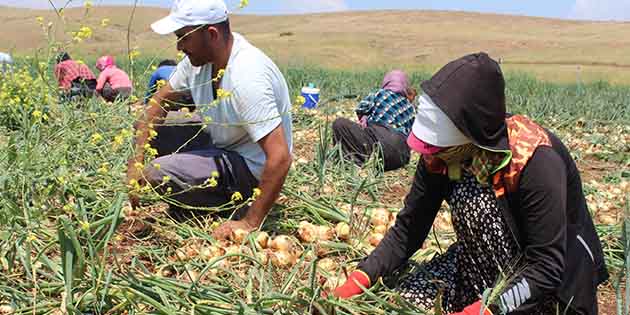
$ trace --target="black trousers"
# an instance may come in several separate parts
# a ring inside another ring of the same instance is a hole
[[[332,127],[334,140],[335,144],[340,143],[345,156],[354,161],[359,165],[363,165],[374,151],[378,150],[384,165],[384,171],[396,170],[404,166],[409,162],[410,156],[410,151],[406,143],[406,139],[402,134],[380,124],[370,124],[364,128],[359,124],[344,118],[338,118],[333,123]]]

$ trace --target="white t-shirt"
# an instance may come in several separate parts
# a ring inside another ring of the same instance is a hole
[[[287,84],[282,74],[273,61],[239,34],[233,33],[234,39],[232,49],[220,88],[232,94],[215,105],[210,105],[215,98],[212,89],[212,64],[207,64],[200,67],[193,67],[187,57],[180,62],[168,82],[174,90],[190,90],[198,111],[202,117],[210,119],[206,130],[217,147],[239,153],[245,160],[252,174],[260,180],[266,157],[264,152],[257,142],[267,135],[279,125],[282,124],[290,153],[292,149],[292,129],[291,104]]]

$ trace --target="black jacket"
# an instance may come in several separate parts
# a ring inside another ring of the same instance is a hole
[[[608,278],[601,245],[587,207],[578,170],[567,149],[555,135],[547,131],[551,145],[538,147],[522,170],[517,190],[505,193],[498,201],[503,215],[520,247],[523,258],[521,271],[503,293],[499,302],[513,314],[524,313],[541,298],[552,295],[580,314],[597,314],[596,286]],[[449,117],[459,129],[479,146],[495,150],[511,150],[507,133],[503,78],[497,63],[483,53],[467,56],[450,63],[439,71],[433,78],[422,85],[423,89]],[[449,194],[453,185],[446,175],[429,172],[422,158],[416,170],[413,184],[405,200],[404,208],[397,217],[396,222],[376,249],[359,266],[374,282],[380,277],[390,274],[405,262],[421,247],[427,236],[442,202]]]

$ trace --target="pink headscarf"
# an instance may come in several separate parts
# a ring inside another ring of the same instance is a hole
[[[382,89],[386,89],[396,93],[399,93],[407,96],[407,91],[409,87],[409,82],[407,74],[401,70],[393,70],[386,74],[382,82],[381,87]]]
[[[111,66],[114,66],[115,64],[114,58],[111,56],[103,56],[99,58],[96,63],[96,68],[100,71],[102,71]]]
[[[411,132],[408,137],[407,142],[408,146],[413,150],[421,154],[426,155],[431,155],[439,152],[445,149],[445,147],[440,147],[432,145],[423,141],[417,137]]]

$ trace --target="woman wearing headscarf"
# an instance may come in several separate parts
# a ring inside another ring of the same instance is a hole
[[[588,211],[578,170],[568,150],[555,135],[524,116],[506,114],[503,76],[498,64],[483,53],[466,56],[449,63],[421,86],[425,93],[419,99],[418,112],[408,140],[411,149],[422,154],[415,173],[414,181],[395,223],[375,250],[361,263],[346,283],[334,291],[335,296],[347,298],[360,293],[380,278],[399,270],[424,243],[443,200],[449,205],[457,241],[442,254],[421,265],[418,271],[407,275],[397,286],[400,295],[415,305],[430,310],[437,299],[445,312],[452,314],[556,314],[556,310],[566,314],[597,314],[597,286],[608,278],[600,241]],[[482,295],[493,287],[496,298],[482,306]]]
[[[415,89],[410,88],[408,77],[403,71],[395,70],[386,74],[379,90],[370,94],[359,103],[355,111],[359,122],[353,122],[344,118],[338,118],[332,123],[334,143],[340,143],[344,154],[360,165],[366,162],[375,149],[379,150],[383,161],[385,171],[394,170],[402,167],[409,162],[410,152],[405,140],[411,129],[415,113],[413,102],[416,95]]]
[[[116,66],[113,56],[102,56],[97,60],[96,67],[100,72],[97,81],[96,92],[102,96],[107,102],[114,102],[119,97],[124,99],[130,96],[132,91],[132,83],[127,74]]]
[[[54,74],[57,79],[59,88],[63,99],[68,100],[80,97],[88,98],[93,96],[97,82],[96,78],[88,66],[81,62],[72,59],[67,52],[60,52],[56,59],[56,65],[54,69]]]

